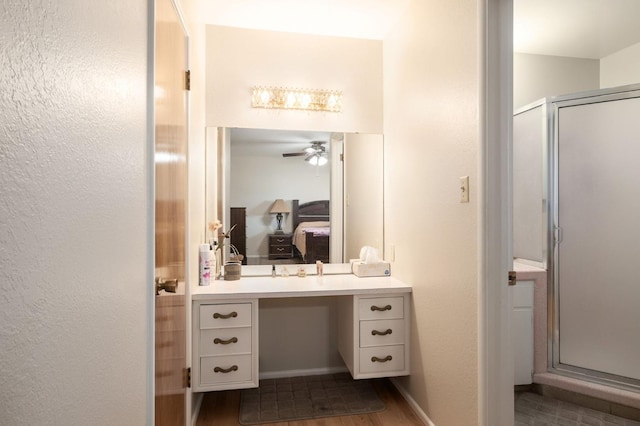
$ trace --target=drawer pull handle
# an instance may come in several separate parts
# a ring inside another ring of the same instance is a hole
[[[238,316],[237,311],[236,313],[235,311],[228,314],[226,314],[214,313],[213,316],[214,319],[225,319],[234,318]]]
[[[387,311],[392,309],[392,307],[391,305],[387,305],[383,307],[379,307],[374,305],[372,305],[370,309],[372,310],[370,311]]]
[[[371,358],[371,362],[381,362],[381,363],[393,360],[391,355],[389,355],[384,358],[379,358],[374,356]]]
[[[233,338],[227,340],[223,340],[219,338],[215,338],[213,342],[215,344],[221,344],[225,345],[233,343],[237,343],[238,341],[237,337],[233,337]]]
[[[374,336],[378,335],[382,336],[392,334],[392,329],[388,329],[384,331],[372,330],[371,334]]]
[[[285,241],[286,240],[281,238],[276,240],[278,241],[276,242],[281,243]]]
[[[282,247],[276,247],[276,250],[280,252],[284,251],[285,249]]]
[[[214,369],[214,373],[228,373],[233,372],[238,370],[238,366],[236,365],[234,365],[226,369],[219,367],[215,367]]]

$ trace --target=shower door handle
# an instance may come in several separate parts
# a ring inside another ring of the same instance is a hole
[[[563,237],[562,228],[558,226],[554,226],[554,233],[555,245],[559,245],[562,241]]]

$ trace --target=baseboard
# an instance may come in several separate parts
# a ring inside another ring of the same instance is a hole
[[[202,405],[204,394],[202,393],[198,393],[195,399],[195,403],[192,410],[191,423],[192,426],[196,425],[200,410]]]
[[[288,370],[268,372],[262,372],[258,375],[260,380],[292,377],[304,376],[308,376],[340,373],[347,372],[347,368],[343,366],[337,367],[329,367],[310,369]]]
[[[399,382],[396,378],[391,378],[389,379],[394,386],[407,402],[417,416],[428,426],[435,426],[435,425],[422,409],[403,386]]]

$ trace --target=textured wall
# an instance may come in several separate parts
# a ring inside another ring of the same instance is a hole
[[[384,56],[385,210],[385,245],[395,245],[394,275],[413,286],[411,375],[400,381],[437,426],[478,425],[478,319],[477,283],[478,279],[477,227],[478,215],[477,180],[479,133],[479,103],[477,2],[468,0],[453,2],[430,0],[412,2],[409,11],[384,41]],[[460,204],[459,176],[470,176],[470,204]]]
[[[148,290],[151,248],[148,242],[150,188],[146,109],[147,43],[147,1],[118,0],[88,3],[83,0],[7,0],[0,7],[0,109],[3,115],[0,124],[0,343],[0,423],[15,425],[83,425],[146,424],[148,411]]]

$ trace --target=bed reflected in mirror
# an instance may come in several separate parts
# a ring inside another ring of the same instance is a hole
[[[330,204],[329,200],[320,200],[299,204],[299,200],[292,200],[292,214],[293,230],[292,242],[294,253],[294,259],[301,261],[295,263],[308,263],[312,264],[318,261],[326,263],[330,263],[330,245],[331,235]]]
[[[329,262],[342,263],[358,256],[360,248],[364,245],[374,246],[383,254],[383,139],[381,135],[263,129],[207,128],[206,191],[207,221],[221,219],[225,229],[237,223],[232,235],[235,245],[243,250],[247,265]],[[285,208],[281,214],[281,232],[278,228],[277,214],[270,213],[276,200],[283,200],[291,210],[289,214]]]

